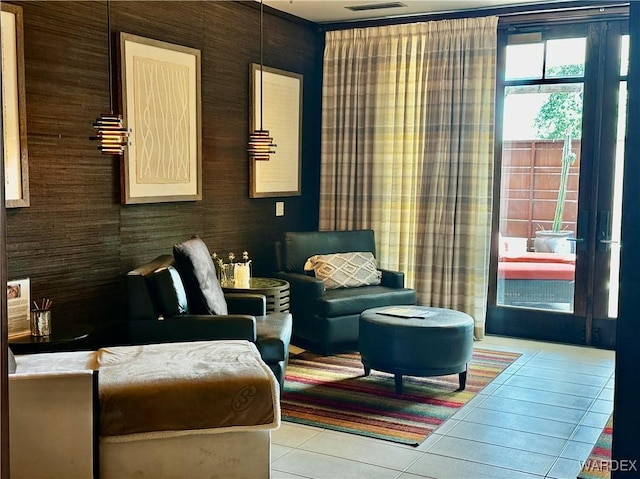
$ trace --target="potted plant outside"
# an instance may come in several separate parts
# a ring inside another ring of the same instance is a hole
[[[543,229],[536,231],[536,237],[534,240],[534,251],[539,252],[566,253],[570,253],[574,252],[574,243],[569,239],[574,237],[574,232],[570,230],[562,230],[563,217],[570,166],[574,163],[576,156],[571,150],[572,139],[571,130],[568,129],[564,139],[563,149],[561,161],[561,169],[560,182],[558,191],[555,211],[551,230]]]

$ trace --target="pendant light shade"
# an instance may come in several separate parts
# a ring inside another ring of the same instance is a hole
[[[122,116],[110,113],[101,115],[94,123],[93,126],[97,131],[96,136],[91,138],[100,142],[99,148],[103,154],[110,155],[122,155],[126,146],[128,145],[128,138],[130,133],[128,129],[123,127],[123,121]]]
[[[249,137],[248,148],[250,157],[258,161],[267,161],[270,159],[270,155],[275,153],[275,148],[277,145],[273,144],[273,138],[269,136],[270,134],[268,130],[259,129],[252,132]]]
[[[108,33],[107,37],[108,45],[108,64],[109,86],[109,100],[110,112],[107,114],[103,114],[93,123],[93,127],[97,130],[96,135],[90,139],[100,141],[99,148],[104,155],[122,155],[127,144],[130,130],[124,127],[122,116],[113,112],[113,94],[111,70],[112,61],[111,40],[110,15],[110,2],[107,0],[107,27]]]
[[[248,148],[248,152],[251,159],[258,161],[269,161],[271,154],[275,154],[275,148],[277,145],[273,143],[273,139],[270,135],[269,131],[263,128],[263,1],[261,0],[260,11],[260,128],[255,130],[249,135]]]

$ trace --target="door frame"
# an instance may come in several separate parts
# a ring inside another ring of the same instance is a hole
[[[621,79],[612,75],[605,76],[604,72],[619,68],[619,47],[615,55],[611,36],[607,35],[606,44],[598,43],[598,48],[588,48],[585,60],[583,116],[583,131],[599,132],[592,135],[582,135],[581,146],[581,158],[588,158],[580,173],[579,204],[585,205],[589,198],[597,197],[599,202],[593,211],[586,210],[582,213],[587,220],[578,225],[577,237],[595,238],[581,246],[577,252],[574,312],[570,313],[510,307],[497,304],[497,267],[498,263],[502,153],[502,146],[505,82],[498,80],[496,90],[496,140],[494,169],[492,233],[486,328],[487,333],[575,344],[587,344],[612,349],[615,345],[615,320],[593,315],[593,295],[588,293],[598,285],[602,288],[602,283],[594,283],[593,276],[589,278],[590,271],[604,272],[609,270],[609,255],[596,255],[597,246],[596,241],[597,212],[604,209],[602,203],[607,186],[612,179],[613,168],[609,168],[611,174],[601,176],[599,167],[602,152],[609,148],[615,153],[615,134],[605,138],[601,134],[604,123],[617,116],[617,104],[615,95],[603,96],[604,89]],[[590,17],[581,16],[579,23],[587,23],[587,42],[590,46],[603,32],[622,28],[628,20],[628,10],[603,17],[595,14]],[[498,29],[498,79],[505,70],[507,36],[514,31],[517,22],[512,21]],[[522,25],[528,30],[543,29],[566,30],[569,35],[576,27],[574,19],[568,18],[564,22],[554,21],[552,26],[545,20],[534,22],[523,20]]]

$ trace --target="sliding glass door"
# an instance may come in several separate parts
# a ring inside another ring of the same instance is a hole
[[[487,332],[608,347],[613,346],[617,305],[622,166],[626,113],[626,73],[628,53],[626,22],[600,21],[566,26],[513,28],[503,34],[503,46],[500,50],[503,80],[498,87],[501,117],[498,123],[497,179],[493,248]]]

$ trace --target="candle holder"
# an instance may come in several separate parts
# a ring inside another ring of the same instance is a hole
[[[249,288],[251,276],[251,261],[246,250],[242,252],[242,259],[239,263],[234,261],[236,257],[232,251],[228,255],[229,262],[225,264],[223,259],[214,251],[211,256],[216,270],[216,274],[222,287],[230,287]]]
[[[235,283],[235,263],[229,263],[221,265],[221,276],[220,281],[222,286],[233,286]]]
[[[235,286],[241,288],[248,288],[250,285],[251,274],[250,269],[250,263],[235,263],[234,274],[235,282]]]

